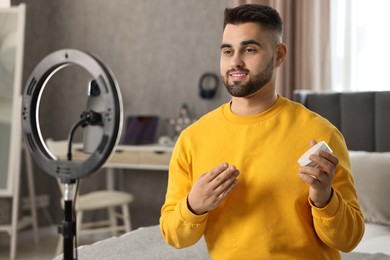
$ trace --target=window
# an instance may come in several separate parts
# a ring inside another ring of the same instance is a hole
[[[359,91],[390,90],[390,72],[388,63],[390,62],[390,35],[388,27],[390,24],[390,1],[386,0],[331,0],[331,78],[332,90],[337,91]]]

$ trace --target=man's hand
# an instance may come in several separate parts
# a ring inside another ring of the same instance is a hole
[[[219,165],[210,171],[200,176],[193,186],[188,196],[188,200],[187,202],[190,210],[194,213],[199,215],[214,209],[220,205],[225,198],[233,189],[237,183],[237,177],[239,174],[239,172],[234,165],[230,166],[226,162]]]
[[[339,162],[337,157],[331,154],[324,151],[320,151],[318,155],[314,155],[314,154],[309,157],[311,161],[312,161],[318,164],[314,167],[308,166],[301,167],[299,171],[299,176],[302,180],[310,185],[309,193],[309,197],[315,206],[321,208],[326,206],[330,200],[332,195],[332,186],[335,170]],[[314,139],[310,143],[311,148],[317,143]]]

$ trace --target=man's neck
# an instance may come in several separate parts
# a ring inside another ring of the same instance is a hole
[[[232,97],[231,110],[234,114],[242,116],[248,116],[257,114],[261,113],[265,111],[275,104],[278,98],[276,92],[262,93],[258,93],[249,97]]]

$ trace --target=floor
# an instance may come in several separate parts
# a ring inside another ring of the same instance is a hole
[[[44,227],[39,229],[39,240],[38,245],[34,243],[33,235],[31,230],[21,231],[18,234],[18,243],[17,247],[16,260],[47,260],[55,258],[55,252],[59,236],[57,233],[57,227],[53,226],[48,227]],[[0,260],[9,260],[9,235],[5,233],[0,233]],[[89,244],[102,238],[91,237],[87,237],[80,240],[79,245],[84,244]]]

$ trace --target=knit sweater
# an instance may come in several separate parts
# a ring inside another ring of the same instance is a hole
[[[229,102],[207,114],[182,132],[175,146],[170,164],[168,185],[165,203],[161,209],[160,225],[163,236],[167,243],[177,248],[183,248],[194,244],[204,235],[211,258],[216,260],[243,259],[340,259],[339,251],[350,251],[358,244],[364,232],[364,220],[359,206],[351,172],[348,151],[342,135],[329,121],[310,111],[301,105],[279,96],[277,102],[265,112],[251,116],[238,116],[231,112]],[[333,194],[327,206],[323,208],[317,208],[311,204],[309,197],[309,186],[298,177],[299,165],[296,160],[309,148],[310,139],[327,142],[339,160],[332,187]],[[201,215],[196,215],[190,211],[187,205],[187,196],[198,177],[223,162],[236,166],[240,173],[237,186],[216,209]]]

